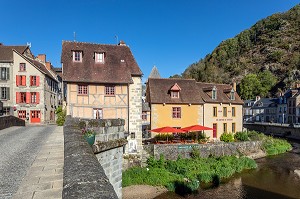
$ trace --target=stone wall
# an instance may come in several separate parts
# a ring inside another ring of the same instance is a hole
[[[25,121],[14,116],[0,116],[0,130],[3,129],[8,128],[12,126],[25,126]]]
[[[96,120],[92,120],[67,117],[64,128],[65,140],[65,155],[64,178],[64,184],[63,197],[66,198],[122,198],[122,161],[123,149],[127,141],[124,137],[124,120],[120,119]],[[82,137],[81,133],[83,128],[92,128],[96,133],[96,140],[93,146],[91,148]]]
[[[261,154],[261,145],[262,145],[261,141],[250,141],[246,142],[240,142],[226,143],[222,142],[210,144],[191,144],[187,145],[175,144],[170,144],[166,145],[166,144],[161,145],[157,144],[153,145],[145,145],[144,148],[149,154],[154,155],[155,158],[158,159],[162,153],[166,159],[176,160],[179,156],[183,158],[190,158],[192,150],[199,150],[201,157],[206,157],[213,156],[218,157],[226,155],[234,155],[238,156],[243,155],[252,157],[254,153],[255,154]]]
[[[277,136],[291,138],[296,139],[300,139],[300,126],[291,126],[287,124],[269,123],[245,123],[243,127],[249,130],[254,130],[263,133]]]

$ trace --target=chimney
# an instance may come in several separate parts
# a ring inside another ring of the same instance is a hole
[[[232,84],[232,86],[235,92],[236,90],[236,83],[235,80]]]
[[[255,102],[259,101],[260,100],[260,96],[256,96]]]
[[[126,43],[122,40],[121,39],[118,45],[121,46],[126,46]]]
[[[37,58],[44,63],[46,63],[46,55],[44,54],[38,54]]]
[[[51,70],[51,62],[46,62],[45,65],[46,63],[46,68],[49,70]]]

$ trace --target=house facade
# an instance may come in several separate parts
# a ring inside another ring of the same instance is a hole
[[[33,124],[50,123],[55,122],[55,110],[57,107],[57,80],[54,71],[51,70],[51,63],[46,61],[46,55],[40,55],[36,58],[31,52],[29,46],[8,46],[0,45],[0,66],[1,78],[0,82],[1,98],[4,106],[3,109],[4,115],[13,115],[22,119],[27,123]]]
[[[58,82],[53,71],[50,70],[50,63],[46,63],[45,58],[46,60],[46,55],[40,55],[34,59],[21,54],[17,51],[13,50],[14,63],[13,70],[14,79],[13,82],[13,92],[12,97],[15,101],[14,110],[15,108],[14,114],[15,116],[25,120],[28,123],[34,124],[49,123],[55,123],[55,110],[58,105],[57,98],[58,100]]]
[[[170,126],[180,128],[197,124],[203,125],[215,129],[212,131],[205,131],[206,135],[219,140],[220,135],[225,132],[236,132],[242,130],[242,106],[243,102],[232,87],[230,85],[201,83],[194,80],[184,79],[161,79],[149,78],[147,85],[147,96],[146,101],[149,101],[151,112],[151,129],[157,128],[165,126]]]
[[[133,56],[128,46],[123,41],[118,45],[109,45],[89,43],[64,41],[62,45],[62,51],[61,60],[62,64],[63,78],[66,101],[67,114],[73,117],[101,119],[121,118],[125,120],[125,128],[128,135],[128,143],[126,151],[132,153],[141,151],[142,147],[142,121],[141,117],[142,113],[142,73]]]

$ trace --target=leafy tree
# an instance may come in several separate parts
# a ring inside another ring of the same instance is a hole
[[[261,86],[260,80],[259,79],[256,74],[247,74],[242,80],[239,86],[240,90],[240,95],[242,98],[243,99],[252,99],[256,96],[260,94]]]
[[[260,81],[261,86],[259,95],[264,97],[265,96],[266,96],[271,89],[276,83],[277,81],[275,76],[269,71],[263,71],[265,72],[261,72],[258,74],[258,78]]]

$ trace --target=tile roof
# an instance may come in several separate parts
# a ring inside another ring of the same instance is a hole
[[[13,49],[14,49],[20,53],[23,54],[28,47],[29,46],[8,46],[0,45],[0,61],[5,62],[13,62]]]
[[[148,78],[161,78],[161,77],[158,70],[156,66],[153,66],[153,67]]]
[[[202,104],[204,103],[201,97],[200,93],[198,89],[194,89],[196,86],[196,82],[195,80],[185,79],[177,79],[173,78],[169,79],[159,78],[149,78],[147,83],[148,87],[147,94],[149,95],[147,99],[151,103],[157,103],[178,104]],[[181,89],[179,93],[179,98],[171,98],[170,93],[170,89],[177,83],[180,87]]]
[[[232,86],[228,84],[221,84],[209,83],[197,82],[196,84],[204,102],[209,103],[225,103],[240,104],[244,104],[243,100],[240,98],[237,92],[235,92],[235,99],[233,100],[230,99],[230,91],[232,90]],[[215,86],[217,92],[216,99],[212,99],[212,90]]]
[[[62,46],[61,62],[63,63],[63,80],[70,82],[81,82],[104,83],[131,83],[132,76],[142,76],[142,72],[139,67],[129,47],[125,45],[114,45],[98,44],[78,42],[63,41]],[[105,53],[105,59],[104,63],[95,63],[94,56],[94,52],[101,52]],[[82,51],[82,62],[73,62],[72,53],[77,50],[78,51]]]

